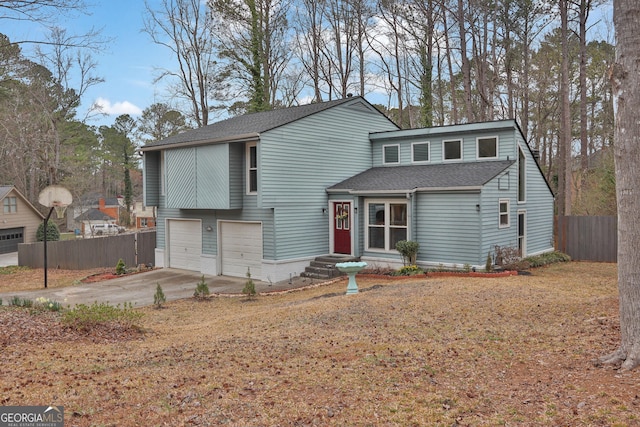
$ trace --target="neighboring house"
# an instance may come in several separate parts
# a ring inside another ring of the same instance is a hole
[[[18,252],[18,243],[30,243],[36,241],[36,232],[38,227],[45,218],[14,186],[0,186],[0,253]]]
[[[116,218],[111,217],[110,215],[96,208],[91,208],[75,218],[76,224],[79,224],[79,232],[86,237],[89,237],[97,235],[101,235],[104,233],[96,233],[96,227],[97,225],[101,231],[101,227],[107,225],[117,225]]]
[[[136,200],[133,204],[133,213],[132,215],[135,227],[138,229],[145,228],[151,228],[155,227],[156,215],[154,206],[146,206],[141,200]]]
[[[518,247],[527,255],[553,250],[553,195],[514,120],[423,129],[401,130],[360,96],[328,102],[244,115],[171,137],[144,147],[144,204],[158,206],[156,265],[193,270],[214,275],[245,276],[249,267],[253,279],[279,281],[300,273],[317,256],[337,253],[360,257],[371,265],[398,266],[402,263],[394,243],[406,239],[420,242],[419,266],[483,266],[496,245]]]
[[[100,195],[94,194],[88,194],[73,203],[73,224],[68,228],[79,230],[81,234],[88,236],[92,236],[92,231],[91,226],[109,224],[119,224],[119,220],[120,212],[124,209],[121,197],[104,198]]]

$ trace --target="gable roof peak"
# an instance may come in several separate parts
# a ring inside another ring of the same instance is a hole
[[[361,96],[354,96],[340,99],[313,103],[285,108],[251,113],[225,119],[197,129],[190,130],[174,136],[145,145],[142,149],[144,151],[163,148],[177,144],[192,143],[203,143],[224,142],[257,140],[260,134],[326,110],[345,104],[361,104],[374,110],[376,109]]]

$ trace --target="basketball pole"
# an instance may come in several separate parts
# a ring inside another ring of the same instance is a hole
[[[53,211],[54,211],[54,207],[52,206],[48,214],[44,220],[44,234],[43,238],[44,248],[44,288],[47,288],[47,246],[48,222]]]

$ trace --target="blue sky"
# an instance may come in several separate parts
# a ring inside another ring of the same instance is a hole
[[[156,75],[154,68],[172,61],[167,50],[153,43],[147,34],[142,31],[145,8],[143,0],[114,0],[102,1],[98,0],[88,7],[87,14],[76,14],[70,17],[62,17],[55,25],[65,28],[70,34],[81,34],[93,28],[102,29],[102,35],[112,40],[102,52],[92,54],[94,59],[98,64],[96,74],[103,78],[105,82],[90,88],[83,99],[78,115],[83,115],[92,103],[99,101],[108,116],[88,121],[93,125],[111,125],[119,114],[129,114],[135,117],[154,102],[164,102],[161,86],[153,83]],[[46,29],[41,26],[22,21],[13,21],[3,20],[0,31],[8,35],[12,41],[21,40],[46,39]],[[29,57],[34,45],[23,44],[21,49]],[[150,4],[158,3],[150,0]]]

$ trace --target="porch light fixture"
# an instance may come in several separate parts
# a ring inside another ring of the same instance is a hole
[[[327,209],[324,207],[322,209],[322,214],[326,214]]]
[[[356,207],[354,207],[354,214],[357,214],[358,208]]]
[[[213,230],[211,226],[209,224],[206,228],[206,231],[211,232]]]
[[[476,211],[479,212],[480,212],[481,208],[480,209],[480,204],[476,204]]]

